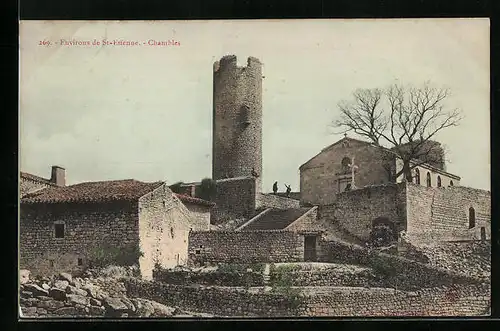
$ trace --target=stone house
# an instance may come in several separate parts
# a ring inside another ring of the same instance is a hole
[[[52,170],[50,179],[43,178],[35,175],[24,172],[20,172],[19,189],[19,193],[21,197],[29,193],[31,193],[44,188],[51,187],[65,186],[65,169],[61,167],[57,166],[52,166]]]
[[[360,188],[371,185],[377,185],[403,182],[403,176],[395,176],[402,168],[402,162],[395,153],[388,149],[378,147],[368,142],[348,137],[344,138],[325,148],[318,154],[300,166],[300,185],[301,203],[308,205],[328,205],[336,202],[337,194],[353,188],[353,171],[350,164],[354,164],[354,186]],[[420,165],[413,169],[414,183],[429,187],[443,187],[460,185],[460,177],[445,171],[444,160],[444,152],[441,152],[442,160],[423,164],[418,160],[414,161]]]
[[[176,194],[177,198],[179,198],[191,213],[191,229],[194,231],[204,231],[210,229],[210,220],[211,210],[215,205],[215,203],[194,197],[186,194]]]
[[[187,262],[188,236],[191,228],[204,227],[203,222],[206,218],[194,216],[181,201],[188,198],[175,195],[164,182],[147,183],[130,179],[110,181],[88,182],[62,187],[50,187],[25,195],[20,201],[20,267],[28,269],[34,273],[77,272],[89,264],[101,247],[108,245],[120,248],[137,248],[144,254],[138,260],[142,276],[150,279],[155,263],[167,268]],[[201,203],[198,199],[189,199],[192,206]]]

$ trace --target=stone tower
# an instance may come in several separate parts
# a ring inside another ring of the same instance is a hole
[[[237,67],[237,56],[231,55],[222,57],[220,61],[214,62],[213,85],[213,151],[212,178],[216,180],[228,178],[257,176],[257,191],[261,192],[262,160],[262,63],[254,57],[249,57],[247,61],[247,67]]]

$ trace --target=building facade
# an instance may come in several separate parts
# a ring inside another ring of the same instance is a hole
[[[402,169],[402,161],[391,151],[360,140],[346,137],[325,148],[318,154],[300,166],[300,187],[301,203],[307,205],[328,205],[335,202],[338,194],[347,190],[373,185],[402,182],[403,178],[402,174],[396,178],[396,174]],[[420,185],[434,187],[456,186],[460,185],[460,177],[449,173],[438,167],[416,161],[418,165],[413,170],[414,182]]]
[[[131,180],[91,182],[62,187],[52,187],[29,194],[21,199],[20,216],[20,266],[35,273],[49,274],[63,271],[77,272],[90,265],[95,258],[110,246],[122,250],[142,253],[138,260],[142,276],[149,279],[152,275],[152,271],[157,264],[166,267],[185,264],[187,260],[188,236],[191,229],[200,223],[173,192],[163,182],[147,183]]]

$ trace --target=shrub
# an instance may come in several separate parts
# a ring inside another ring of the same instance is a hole
[[[209,201],[213,201],[215,199],[216,189],[216,181],[210,178],[204,178],[203,180],[202,178],[200,185],[196,187],[196,191],[195,193],[196,197]]]
[[[143,254],[137,245],[126,245],[114,246],[108,243],[104,243],[100,245],[95,247],[90,251],[88,259],[90,267],[102,267],[110,265],[123,266],[133,266],[137,264],[139,259]]]
[[[181,193],[181,187],[183,184],[183,182],[179,182],[175,183],[168,187],[173,191],[171,192],[177,193]]]

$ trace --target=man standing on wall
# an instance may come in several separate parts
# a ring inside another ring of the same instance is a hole
[[[278,185],[277,180],[275,183],[274,181],[273,188],[273,193],[276,194],[278,190]]]

